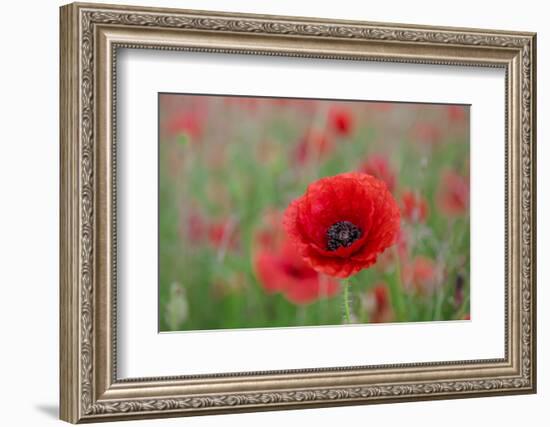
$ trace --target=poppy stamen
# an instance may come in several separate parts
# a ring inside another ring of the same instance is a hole
[[[327,249],[330,251],[334,251],[341,247],[348,247],[361,237],[362,233],[361,229],[348,221],[339,221],[329,227],[326,233],[327,239]]]

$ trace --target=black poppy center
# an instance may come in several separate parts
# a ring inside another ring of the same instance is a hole
[[[361,237],[362,233],[361,229],[349,221],[339,221],[328,228],[326,233],[327,239],[327,249],[330,251],[334,251],[341,247],[348,247]]]

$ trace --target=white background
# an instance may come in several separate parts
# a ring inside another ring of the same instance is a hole
[[[2,405],[2,424],[36,426],[60,424],[56,419],[58,395],[58,169],[58,1],[43,1],[11,2],[3,6],[1,88],[0,186],[2,205],[0,213],[0,321],[2,336],[2,351],[0,355],[0,389]],[[477,399],[245,414],[188,419],[130,422],[123,425],[176,425],[199,426],[235,425],[241,426],[319,425],[332,426],[336,424],[397,425],[406,421],[410,426],[521,425],[546,426],[550,401],[550,376],[547,367],[550,354],[550,339],[546,332],[550,317],[548,308],[550,293],[545,285],[550,280],[550,267],[544,261],[550,250],[548,221],[550,210],[547,194],[550,171],[542,166],[550,162],[550,150],[543,142],[550,137],[548,123],[539,120],[538,137],[539,171],[538,178],[539,208],[538,243],[539,257],[538,282],[539,318],[538,322],[539,378],[539,395],[500,397]],[[521,3],[501,1],[484,2],[464,0],[450,5],[434,1],[359,2],[355,0],[322,3],[292,0],[266,2],[229,0],[147,1],[134,0],[135,4],[277,14],[298,15],[426,24],[463,26],[538,31],[538,63],[538,117],[549,117],[550,109],[546,76],[550,75],[550,31],[543,2],[525,0]]]
[[[499,358],[504,357],[504,161],[504,70],[491,68],[451,67],[249,56],[231,57],[221,55],[143,50],[123,50],[118,57],[117,117],[119,173],[117,290],[119,322],[118,373],[121,378],[309,368]],[[158,283],[157,249],[158,235],[157,201],[158,197],[157,92],[203,93],[388,100],[397,101],[446,102],[471,105],[471,245],[472,321],[467,321],[295,328],[274,328],[259,330],[202,331],[162,334],[157,333]],[[222,358],[209,358],[214,345],[224,353]],[[485,173],[487,164],[492,164],[492,174]],[[326,86],[327,81],[339,83]]]

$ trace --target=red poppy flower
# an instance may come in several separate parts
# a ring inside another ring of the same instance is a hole
[[[291,203],[285,212],[284,225],[288,235],[306,262],[318,271],[332,276],[344,278],[372,265],[376,262],[378,255],[395,242],[400,224],[400,215],[398,206],[384,182],[368,174],[353,172],[330,177],[323,178],[309,185],[305,194]]]
[[[405,288],[410,291],[419,293],[420,294],[429,294],[433,292],[438,285],[438,277],[436,264],[432,259],[422,256],[418,256],[413,260],[404,265],[402,276]]]
[[[384,282],[374,287],[373,291],[376,301],[378,307],[382,309],[382,308],[386,308],[389,304],[389,297],[387,288]]]
[[[239,235],[238,224],[234,219],[228,218],[214,220],[202,215],[198,210],[193,209],[189,212],[181,212],[179,230],[180,237],[184,240],[188,240],[194,243],[205,242],[209,243],[213,247],[218,249],[222,248],[235,249],[239,248]]]
[[[411,191],[407,189],[402,195],[402,216],[407,219],[413,222],[423,222],[426,220],[428,213],[428,206],[426,200],[422,196]]]
[[[361,172],[363,172],[373,176],[385,182],[390,192],[394,192],[393,191],[395,187],[396,179],[395,175],[391,169],[387,158],[381,155],[371,155],[368,159],[361,167]]]
[[[420,122],[415,125],[412,130],[412,137],[416,140],[427,145],[433,146],[439,144],[442,140],[442,133],[440,128],[428,122]]]
[[[327,153],[332,147],[331,141],[325,133],[317,132],[319,131],[310,130],[299,142],[294,153],[294,157],[297,162],[301,164],[305,163],[308,159],[321,157]]]
[[[166,129],[169,135],[176,136],[184,134],[192,138],[192,140],[198,140],[202,135],[204,126],[205,112],[201,110],[193,110],[186,112],[177,114],[170,118],[166,125]]]
[[[394,104],[390,102],[374,102],[369,105],[372,109],[376,111],[385,113],[390,111],[394,108]]]
[[[365,300],[365,305],[370,315],[370,321],[373,323],[386,323],[391,321],[393,317],[393,311],[391,306],[389,292],[386,283],[380,282],[367,292]]]
[[[464,177],[453,171],[446,171],[443,175],[439,189],[436,196],[439,209],[444,213],[451,216],[457,216],[465,213],[469,205],[469,183]]]
[[[320,274],[314,270],[301,258],[292,244],[287,240],[281,249],[277,251],[266,249],[258,251],[255,258],[255,266],[259,279],[267,292],[280,292],[291,302],[298,304],[307,304],[323,297],[329,297],[339,292],[339,285],[335,280]]]
[[[198,212],[193,211],[187,215],[182,215],[180,221],[180,226],[179,230],[181,238],[185,240],[189,239],[190,241],[195,243],[200,241],[206,233],[207,226],[204,219]]]
[[[447,107],[447,113],[449,121],[454,122],[462,122],[465,120],[466,116],[466,108],[468,107],[457,105],[451,105]]]
[[[309,266],[298,254],[295,247],[288,239],[281,227],[280,218],[278,224],[273,223],[275,216],[271,214],[266,217],[268,226],[272,225],[275,227],[260,230],[256,235],[255,241],[256,245],[254,260],[255,269],[259,280],[266,291],[270,293],[280,292],[291,302],[298,304],[307,304],[323,297],[329,297],[339,292],[339,285],[334,279],[320,274]]]
[[[337,107],[335,106],[329,110],[328,119],[329,124],[332,130],[336,133],[342,136],[347,136],[352,132],[354,123],[352,113],[350,109],[342,107]]]
[[[223,246],[235,249],[238,245],[238,237],[236,231],[236,225],[234,221],[230,220],[223,220],[219,222],[214,222],[209,225],[207,231],[207,237],[209,242],[215,247],[219,248]]]

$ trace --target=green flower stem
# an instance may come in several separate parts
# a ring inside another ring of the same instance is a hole
[[[470,312],[470,298],[468,294],[464,299],[464,300],[455,316],[456,321],[457,320],[463,320],[463,317]]]
[[[442,309],[445,296],[444,288],[440,290],[442,291],[436,293],[435,307],[434,309],[432,321],[442,320]]]
[[[351,323],[351,319],[349,303],[349,279],[344,279],[341,281],[342,289],[343,301],[344,315],[346,322],[346,323],[350,324]]]
[[[395,246],[393,249],[395,260],[395,280],[389,280],[389,287],[390,295],[393,307],[395,312],[396,320],[400,322],[407,320],[406,317],[403,289],[401,275],[401,268],[399,255]]]

